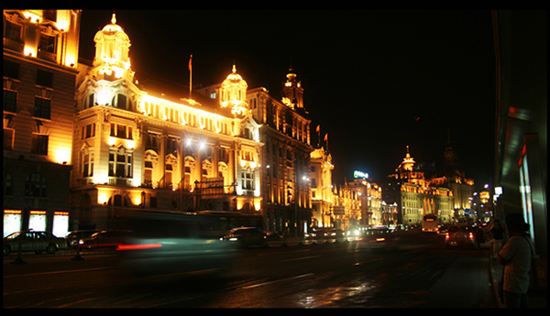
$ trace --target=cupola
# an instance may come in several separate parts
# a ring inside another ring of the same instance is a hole
[[[93,66],[98,75],[103,75],[112,76],[116,79],[126,78],[132,81],[133,73],[130,69],[131,65],[129,55],[130,39],[120,26],[116,24],[116,16],[113,12],[111,23],[107,25],[101,30],[97,32],[94,38],[96,45],[96,51]]]
[[[237,115],[242,115],[244,116],[249,115],[249,110],[248,105],[246,101],[246,96],[248,85],[244,79],[236,71],[236,67],[237,66],[233,65],[232,73],[224,80],[221,86],[220,91],[220,103],[221,107],[231,109],[232,114]]]

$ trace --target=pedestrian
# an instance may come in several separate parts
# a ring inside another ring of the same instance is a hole
[[[532,245],[528,233],[529,225],[525,223],[522,214],[515,213],[507,215],[505,223],[507,231],[510,237],[499,253],[499,262],[504,265],[503,282],[503,296],[505,308],[528,308],[528,299],[527,294],[530,280],[529,271],[531,267],[532,255]]]
[[[492,256],[494,260],[498,259],[498,254],[502,246],[502,244],[504,236],[504,232],[498,220],[495,220],[493,226],[490,230],[491,235],[492,233],[493,245],[493,252]]]

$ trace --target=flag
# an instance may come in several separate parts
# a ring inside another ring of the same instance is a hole
[[[192,55],[190,55],[189,63],[188,67],[191,72],[192,69]]]
[[[325,133],[324,141],[327,141],[328,137],[328,132],[326,135]]]
[[[319,132],[320,130],[320,125],[318,125],[316,129],[316,132]]]

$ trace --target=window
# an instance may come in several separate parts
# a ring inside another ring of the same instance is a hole
[[[13,189],[11,175],[7,172],[4,169],[4,195],[13,195]]]
[[[22,42],[21,41],[22,26],[17,24],[12,23],[8,21],[5,21],[4,37],[7,39],[18,42]]]
[[[144,174],[144,182],[145,186],[149,187],[152,186],[152,180],[153,166],[153,162],[151,161],[147,161],[146,159],[145,163]]]
[[[93,123],[82,127],[82,139],[90,138],[95,136],[95,123]]]
[[[31,153],[35,154],[46,155],[48,154],[48,135],[34,134],[32,134],[31,141]]]
[[[53,73],[46,71],[45,71],[38,69],[37,72],[36,84],[40,86],[46,87],[53,88]]]
[[[46,183],[45,178],[40,175],[40,174],[35,172],[35,173],[30,174],[26,179],[25,186],[25,195],[28,196],[41,197],[45,197],[46,195]]]
[[[12,112],[16,113],[17,97],[17,92],[3,89],[3,110],[6,111]]]
[[[93,152],[89,153],[87,149],[86,151],[82,153],[82,176],[85,177],[89,177],[93,176],[94,162],[94,154]]]
[[[13,150],[13,140],[14,130],[12,129],[8,129],[4,128],[3,133],[4,134],[3,141],[4,142],[3,149],[6,150]]]
[[[56,40],[55,36],[50,36],[45,34],[41,34],[39,46],[39,50],[41,51],[45,51],[51,53],[55,53],[55,46]]]
[[[113,98],[113,102],[112,103],[118,108],[128,110],[128,104],[127,97],[123,94],[119,94]]]
[[[44,10],[43,14],[45,19],[56,22],[57,20],[57,10]]]
[[[128,152],[122,147],[118,150],[112,150],[109,154],[109,176],[113,177],[126,178],[132,178],[132,160],[133,154],[132,152]]]
[[[242,175],[242,185],[243,189],[250,190],[254,190],[254,176],[253,172],[243,172]]]
[[[94,95],[93,93],[91,94],[87,97],[87,105],[86,103],[85,108],[89,108],[94,106],[95,105],[94,100]]]
[[[3,62],[3,68],[4,66],[3,72],[3,76],[8,77],[14,79],[19,79],[19,72],[20,64],[5,60]]]
[[[110,136],[115,137],[129,139],[133,139],[132,131],[132,127],[130,127],[120,124],[111,123],[111,127]]]
[[[33,116],[46,119],[50,119],[50,106],[51,100],[42,98],[40,97],[35,97],[35,102]]]

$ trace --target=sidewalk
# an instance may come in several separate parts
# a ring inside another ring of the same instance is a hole
[[[528,292],[529,304],[529,308],[547,308],[547,287],[530,288]],[[491,255],[488,251],[489,271],[491,279],[491,285],[495,292],[495,297],[499,298],[498,297],[498,284],[503,272],[503,268],[501,264],[496,260],[491,259]],[[500,308],[504,308],[503,304],[499,299],[497,303]]]

